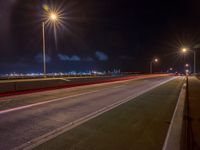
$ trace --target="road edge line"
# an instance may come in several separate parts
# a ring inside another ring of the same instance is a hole
[[[168,129],[167,136],[166,136],[164,144],[162,150],[180,150],[181,148],[181,139],[183,126],[184,116],[184,112],[186,97],[186,83],[184,83],[181,89],[177,103],[173,114],[172,119],[170,123],[170,125]]]

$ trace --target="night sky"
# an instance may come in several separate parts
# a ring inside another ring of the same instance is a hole
[[[182,55],[178,52],[181,47],[185,46],[191,49],[196,49],[198,53],[200,45],[200,2],[197,0],[175,0],[171,1],[157,0],[91,0],[0,0],[0,73],[9,73],[14,72],[19,73],[42,72],[42,20],[44,12],[43,6],[47,5],[51,7],[59,8],[64,11],[64,23],[56,29],[57,36],[55,36],[53,28],[49,26],[46,29],[47,72],[54,72],[81,71],[93,70],[97,70],[101,71],[106,70],[121,69],[121,71],[144,72],[149,72],[149,62],[155,57],[159,57],[159,63],[154,66],[154,71],[165,71],[171,67],[177,70],[183,69],[183,64],[188,63],[192,65],[192,54]],[[200,70],[199,55],[198,59],[197,71]]]

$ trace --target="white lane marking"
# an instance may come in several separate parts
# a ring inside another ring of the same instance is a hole
[[[63,100],[63,99],[67,99],[76,97],[89,94],[95,93],[100,91],[107,90],[105,89],[100,89],[102,90],[97,90],[83,93],[74,95],[72,95],[64,97],[51,100],[47,101],[41,102],[36,103],[23,106],[18,107],[5,110],[1,110],[0,113],[0,115],[3,114],[11,112],[25,109],[30,108],[32,107],[41,105],[50,103]],[[111,88],[113,89],[120,88],[125,86],[127,85],[120,85],[122,86],[118,86]]]
[[[72,80],[69,79],[61,78],[61,80],[68,82]]]
[[[71,98],[84,95],[94,93],[99,91],[101,90],[94,90],[96,91],[92,91],[84,93],[73,95],[64,97],[51,100],[37,103],[27,105],[18,107],[5,110],[1,110],[0,113],[1,114],[3,114],[11,112],[20,110],[30,108],[32,107],[41,105],[54,102],[59,101],[65,99]]]
[[[170,79],[169,79],[157,84],[142,91],[141,91],[135,95],[127,96],[129,97],[125,98],[120,101],[119,101],[107,106],[100,109],[87,115],[76,120],[65,125],[54,130],[36,138],[21,145],[14,148],[13,150],[22,150],[20,149],[26,150],[30,150],[51,139],[67,131],[71,130],[71,129],[76,127],[81,124],[94,118],[106,112],[123,104],[149,91],[174,79],[178,77],[174,77]]]

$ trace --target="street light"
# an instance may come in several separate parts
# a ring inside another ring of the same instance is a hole
[[[57,15],[55,13],[51,13],[49,17],[50,17],[50,20],[55,21],[57,20]]]
[[[190,64],[185,64],[185,68],[188,70],[189,70],[190,73],[192,70]]]
[[[184,53],[188,52],[187,51],[187,48],[183,48],[182,51]]]
[[[157,63],[158,61],[158,59],[156,58],[154,59],[150,62],[150,74],[152,74],[153,70],[152,72],[153,68],[153,63]]]
[[[58,17],[59,16],[55,13],[52,12],[48,14],[48,19],[47,20],[42,22],[42,26],[43,40],[43,69],[44,77],[46,77],[46,47],[45,32],[45,27],[46,23],[50,21],[55,23],[57,21]]]
[[[181,53],[187,53],[189,51],[189,52],[193,52],[194,58],[194,71],[193,72],[195,75],[196,71],[196,51],[195,50],[188,50],[187,48],[183,48],[181,51],[183,52]]]

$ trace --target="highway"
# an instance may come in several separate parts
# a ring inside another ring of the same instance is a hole
[[[60,90],[54,91],[44,92],[25,95],[16,96],[5,99],[0,99],[5,102],[0,104],[0,148],[5,150],[12,149],[30,141],[65,125],[75,121],[79,119],[105,107],[124,100],[131,97],[133,98],[157,86],[175,78],[170,76],[166,77],[160,77],[144,79],[136,80],[122,81],[101,85],[94,85],[84,86],[84,90],[80,92],[74,93],[73,89],[62,89],[62,92],[70,94],[59,98],[55,98],[57,93],[59,95]],[[13,98],[18,102],[21,100],[23,101],[27,100],[28,102],[30,99],[35,103],[31,103],[24,105],[22,103],[14,103],[17,105],[9,105],[9,104]],[[46,99],[43,101],[39,98],[43,99],[46,94]],[[50,96],[48,95],[53,94]],[[8,105],[5,107],[3,106]]]

